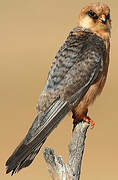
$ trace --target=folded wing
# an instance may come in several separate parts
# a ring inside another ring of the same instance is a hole
[[[89,32],[80,33],[75,30],[71,32],[64,45],[60,50],[57,55],[50,72],[48,78],[46,86],[44,90],[47,95],[46,103],[40,101],[40,109],[43,103],[45,107],[45,111],[40,111],[28,132],[25,138],[6,162],[7,169],[6,173],[12,172],[12,176],[16,172],[25,167],[29,166],[39,151],[48,136],[52,131],[66,115],[74,106],[80,102],[90,87],[99,77],[103,67],[103,61],[105,54],[105,47],[104,43],[100,37]],[[48,98],[51,99],[48,104]]]

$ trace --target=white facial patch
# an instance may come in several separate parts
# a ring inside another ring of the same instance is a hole
[[[92,27],[93,21],[87,14],[85,17],[80,20],[80,26],[86,29],[88,29]]]

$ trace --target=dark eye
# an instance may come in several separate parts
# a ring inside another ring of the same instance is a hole
[[[110,17],[110,15],[109,13],[106,17],[106,19],[108,19],[109,21]]]
[[[94,19],[98,19],[98,17],[95,12],[94,12],[91,10],[87,12],[88,15]]]

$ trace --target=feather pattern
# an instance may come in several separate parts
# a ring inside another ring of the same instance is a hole
[[[67,39],[64,44],[60,49],[57,54],[53,62],[51,69],[49,73],[47,82],[45,87],[40,97],[37,108],[38,110],[38,114],[36,118],[28,132],[25,138],[6,162],[7,170],[6,174],[12,171],[12,175],[17,172],[21,169],[30,165],[48,136],[52,131],[73,107],[80,103],[90,87],[93,84],[100,79],[102,72],[104,64],[105,53],[106,49],[104,42],[100,37],[88,30],[80,28],[75,28],[70,33]]]

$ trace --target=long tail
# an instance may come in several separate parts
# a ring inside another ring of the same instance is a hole
[[[25,138],[16,149],[7,161],[6,164],[7,168],[6,173],[8,173],[12,171],[12,175],[17,172],[21,169],[26,167],[30,165],[39,151],[45,141],[48,136],[52,131],[59,123],[71,109],[67,102],[65,102],[59,99],[57,99],[48,109],[48,110],[43,113],[40,113],[36,118],[28,132]]]
[[[56,99],[51,105],[44,113],[40,113],[36,118],[28,132],[25,138],[6,162],[7,169],[6,173],[8,173],[12,171],[12,175],[16,172],[17,172],[21,169],[30,165],[39,151],[45,141],[48,136],[52,131],[66,115],[72,108],[74,106],[79,103],[82,98],[87,91],[90,85],[90,84],[93,80],[93,74],[89,82],[72,96],[71,95],[68,99],[68,101],[64,101],[59,98]]]
[[[40,149],[45,141],[41,143],[41,145],[40,143],[38,147],[35,147],[32,151],[27,144],[26,146],[24,142],[20,143],[20,144],[16,149],[14,152],[7,161],[6,164],[7,168],[6,173],[7,174],[12,171],[11,175],[12,175],[17,172],[23,168],[27,167],[31,164],[35,157],[38,153],[40,150]]]

